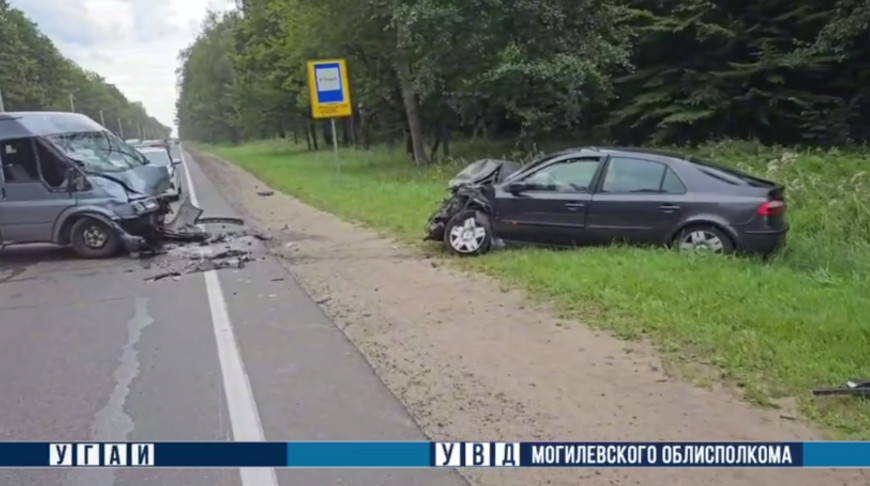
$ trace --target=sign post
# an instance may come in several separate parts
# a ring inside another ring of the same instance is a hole
[[[340,166],[335,118],[351,117],[353,113],[346,63],[345,59],[327,59],[308,61],[308,81],[312,118],[317,119],[330,119],[331,123],[332,141],[335,154],[336,170],[340,175]]]

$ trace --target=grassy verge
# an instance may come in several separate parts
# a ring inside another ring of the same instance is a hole
[[[709,364],[716,373],[704,377],[737,385],[749,400],[772,407],[785,397],[797,397],[803,414],[841,437],[870,438],[870,405],[855,399],[812,399],[809,395],[812,387],[841,383],[850,377],[870,377],[870,353],[866,352],[870,335],[870,250],[870,194],[864,174],[868,162],[858,155],[823,153],[792,154],[782,150],[722,143],[699,151],[723,163],[744,167],[787,184],[793,228],[787,253],[771,262],[721,257],[686,257],[666,251],[608,248],[574,251],[522,250],[498,252],[481,258],[462,260],[463,264],[521,286],[536,296],[553,302],[567,314],[627,338],[646,337],[658,344],[671,359],[688,364]],[[419,240],[425,219],[445,194],[444,180],[456,172],[456,165],[422,170],[414,168],[402,154],[387,150],[342,151],[340,177],[331,152],[312,153],[278,142],[263,142],[235,147],[204,147],[208,150],[239,165],[273,187],[347,219],[356,220],[410,241]]]

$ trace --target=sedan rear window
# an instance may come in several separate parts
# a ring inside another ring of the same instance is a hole
[[[769,187],[775,185],[774,183],[754,176],[750,174],[731,168],[719,165],[712,162],[696,158],[688,158],[689,161],[699,166],[702,171],[706,174],[728,183],[735,185],[742,183],[755,187]]]

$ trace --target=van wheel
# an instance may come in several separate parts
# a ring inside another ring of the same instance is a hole
[[[70,232],[70,242],[73,249],[80,257],[93,259],[100,258],[107,258],[115,255],[119,249],[119,238],[116,232],[106,224],[94,218],[84,217],[75,222],[72,226]]]

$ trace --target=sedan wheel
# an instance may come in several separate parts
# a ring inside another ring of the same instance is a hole
[[[491,244],[491,238],[488,218],[482,213],[471,210],[460,212],[450,220],[446,229],[444,239],[451,250],[460,255],[476,255],[489,251]]]
[[[457,251],[463,253],[472,253],[480,249],[486,236],[486,230],[476,222],[475,217],[469,217],[460,225],[454,226],[450,233],[450,245]]]
[[[682,233],[678,243],[679,250],[685,252],[708,253],[725,253],[731,251],[731,243],[719,231],[712,228],[693,228]]]

